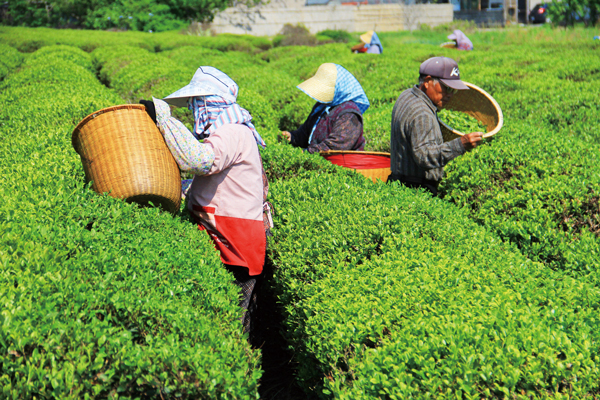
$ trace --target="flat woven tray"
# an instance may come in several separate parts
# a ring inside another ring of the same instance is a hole
[[[440,45],[440,47],[445,48],[451,48],[455,49],[456,47],[456,43],[453,41],[449,41],[451,42],[445,42]]]
[[[491,95],[477,86],[467,82],[463,82],[469,87],[469,90],[459,90],[452,98],[445,108],[449,110],[463,112],[483,123],[487,130],[483,137],[487,138],[492,136],[499,132],[503,125],[503,116],[501,108]],[[438,118],[444,141],[449,141],[472,132],[463,133],[452,128]]]
[[[87,116],[77,125],[72,134],[72,145],[81,158],[87,181],[92,181],[92,189],[100,194],[105,193],[117,198],[122,198],[129,202],[135,202],[145,206],[151,203],[173,213],[178,212],[181,201],[181,183],[179,169],[160,132],[141,104],[126,104],[102,109]]]

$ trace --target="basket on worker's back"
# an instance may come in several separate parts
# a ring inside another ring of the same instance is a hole
[[[390,164],[390,154],[382,152],[354,151],[350,150],[328,150],[319,154],[332,163],[343,167],[352,169],[375,182],[379,180],[387,182],[388,177],[391,173]]]
[[[178,212],[181,201],[181,182],[179,169],[160,132],[141,104],[127,104],[102,109],[87,116],[77,125],[72,134],[72,145],[80,156],[87,180],[93,182],[92,189],[98,193],[107,193],[112,196],[145,205],[153,204],[173,213]]]
[[[455,93],[450,101],[444,108],[453,111],[463,112],[478,120],[486,126],[486,131],[483,136],[485,139],[494,135],[503,127],[503,116],[501,108],[491,95],[477,86],[470,83],[464,82],[469,88],[469,90],[459,90]],[[439,121],[444,141],[449,141],[472,132],[464,133],[452,128],[442,121],[438,119]]]

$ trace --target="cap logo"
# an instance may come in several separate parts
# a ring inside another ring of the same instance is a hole
[[[452,70],[451,75],[450,73],[451,78],[452,76],[456,76],[459,77],[459,71],[457,67],[454,67]]]

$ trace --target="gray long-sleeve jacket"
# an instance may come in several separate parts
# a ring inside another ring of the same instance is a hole
[[[394,106],[392,114],[391,137],[391,169],[393,174],[439,182],[443,176],[443,168],[448,162],[466,151],[459,138],[444,143],[437,116],[437,108],[429,98],[415,85],[401,93]]]

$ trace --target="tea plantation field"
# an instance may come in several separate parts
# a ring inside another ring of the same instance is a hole
[[[269,253],[274,275],[266,282],[283,314],[282,334],[294,359],[296,384],[311,398],[336,399],[591,399],[600,396],[600,47],[592,29],[517,28],[470,33],[475,50],[467,53],[439,47],[449,32],[442,29],[379,34],[385,51],[382,55],[351,54],[348,44],[336,43],[313,47],[273,47],[269,39],[241,36],[196,37],[174,33],[97,32],[0,27],[0,339],[0,397],[10,399],[259,398],[264,374],[260,348],[251,347],[240,328],[236,289],[205,234],[197,230],[183,212],[175,216],[93,193],[85,182],[81,163],[71,144],[71,131],[82,118],[100,108],[168,94],[187,84],[199,65],[213,65],[230,75],[240,86],[239,104],[249,110],[268,147],[261,152],[270,181],[269,199],[277,210]],[[438,54],[457,59],[463,80],[483,88],[499,102],[505,117],[504,128],[491,140],[448,165],[439,198],[395,184],[374,183],[279,141],[278,130],[295,129],[308,115],[313,102],[294,86],[311,76],[324,61],[341,64],[359,79],[372,104],[364,115],[367,150],[388,151],[392,107],[399,93],[417,82],[419,63]],[[182,109],[174,113],[189,125],[191,115]]]

